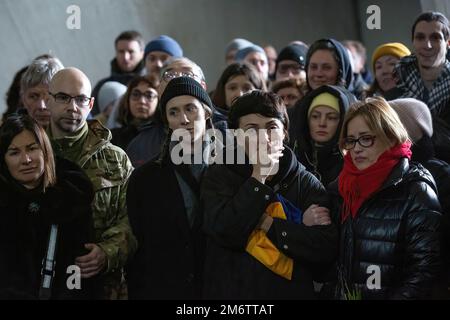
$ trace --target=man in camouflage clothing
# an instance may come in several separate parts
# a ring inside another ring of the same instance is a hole
[[[105,289],[103,298],[112,299],[123,299],[126,291],[122,273],[123,268],[129,257],[136,251],[136,241],[131,231],[126,208],[126,190],[129,177],[132,171],[131,163],[123,150],[111,144],[111,132],[95,120],[87,122],[87,117],[93,105],[93,98],[91,98],[91,83],[84,73],[74,68],[68,68],[57,72],[51,82],[49,88],[48,106],[51,113],[51,119],[48,131],[56,155],[72,161],[78,164],[90,178],[95,190],[95,197],[93,203],[93,214],[95,233],[95,244],[86,244],[89,254],[77,258],[75,262],[80,268],[82,278],[89,278],[98,275],[102,281]]]

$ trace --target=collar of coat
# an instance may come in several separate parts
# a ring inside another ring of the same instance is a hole
[[[57,139],[53,138],[50,127],[47,131],[52,142],[56,154],[62,158],[66,158],[78,164],[82,167],[93,155],[100,151],[103,147],[109,143],[112,137],[110,130],[106,128],[97,120],[89,120],[77,134],[73,136],[69,136]],[[78,145],[81,147],[80,151],[75,155],[68,157],[69,151],[74,145]]]
[[[420,164],[416,163],[412,163],[406,158],[402,158],[392,171],[377,193],[392,186],[398,185],[400,183],[406,183],[415,181],[419,181],[427,183],[437,194],[437,188],[433,178],[429,172]],[[328,190],[331,194],[335,195],[339,195],[338,188],[338,178],[329,184]]]
[[[340,111],[340,118],[338,127],[334,136],[324,145],[329,151],[330,154],[335,152],[338,148],[339,133],[341,129],[345,115],[351,104],[357,101],[356,97],[349,91],[343,87],[328,85],[324,85],[310,92],[298,102],[294,107],[293,116],[290,118],[296,121],[291,121],[290,126],[289,135],[291,139],[290,144],[294,149],[295,154],[299,154],[306,151],[310,158],[313,151],[313,143],[310,134],[308,112],[310,106],[315,97],[323,93],[329,93],[338,99]]]
[[[144,73],[145,63],[144,59],[142,59],[139,63],[135,68],[135,69],[130,72],[125,72],[122,70],[120,68],[117,62],[117,60],[115,57],[111,62],[110,64],[111,68],[111,75],[129,75],[133,74],[137,75],[141,75]]]

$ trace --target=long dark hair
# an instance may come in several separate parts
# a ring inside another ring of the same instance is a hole
[[[56,177],[54,157],[53,150],[48,137],[44,130],[34,119],[27,115],[14,114],[6,118],[6,119],[0,128],[0,167],[1,173],[5,176],[10,176],[10,175],[5,162],[5,155],[13,139],[19,134],[26,130],[32,133],[41,149],[43,153],[44,161],[43,187],[44,191],[48,187],[54,185],[56,182]]]
[[[119,108],[118,112],[117,121],[123,126],[127,126],[131,124],[133,117],[130,111],[130,102],[129,104],[131,93],[134,88],[138,86],[141,82],[148,84],[150,88],[151,88],[157,91],[158,85],[158,80],[153,76],[139,76],[134,78],[129,82],[127,90],[121,99],[118,108]],[[154,116],[158,116],[156,115],[160,113],[156,110]]]
[[[3,121],[5,121],[8,116],[14,113],[19,109],[23,108],[22,100],[20,93],[21,79],[23,74],[27,71],[28,67],[29,66],[25,66],[16,73],[12,82],[5,96],[6,103],[7,105],[7,109],[3,115]]]
[[[245,63],[234,63],[229,65],[223,72],[218,82],[212,98],[213,105],[226,109],[227,109],[231,106],[226,106],[226,100],[225,87],[227,82],[233,77],[241,75],[245,76],[252,83],[255,88],[260,90],[267,91],[265,82],[254,67],[250,64],[243,62]]]

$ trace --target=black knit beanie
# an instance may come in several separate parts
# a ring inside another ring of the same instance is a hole
[[[195,80],[189,77],[179,77],[171,80],[167,85],[161,97],[160,103],[160,107],[162,119],[166,119],[166,104],[174,97],[186,95],[191,96],[196,98],[200,101],[208,106],[211,110],[211,116],[213,112],[213,105],[210,98],[208,94],[201,85]]]
[[[305,68],[306,62],[306,56],[308,49],[308,47],[296,44],[292,44],[282,49],[277,58],[276,63],[276,69],[278,69],[278,66],[281,61],[290,60],[294,61],[298,63],[303,67],[301,68]]]

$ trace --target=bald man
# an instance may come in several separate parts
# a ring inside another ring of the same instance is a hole
[[[125,298],[120,294],[125,292],[122,274],[123,268],[129,256],[133,254],[136,249],[136,241],[131,232],[126,209],[126,189],[129,177],[132,171],[131,163],[123,150],[111,144],[111,133],[96,120],[86,121],[88,115],[93,105],[94,100],[91,96],[91,83],[83,72],[75,68],[66,68],[55,74],[50,83],[47,105],[51,113],[50,124],[47,130],[53,146],[55,154],[78,164],[90,178],[95,190],[95,197],[93,203],[93,214],[95,233],[95,243],[89,243],[85,245],[89,253],[76,259],[76,264],[80,267],[82,278],[90,278],[101,274],[104,282],[104,294],[101,298],[114,299]]]

